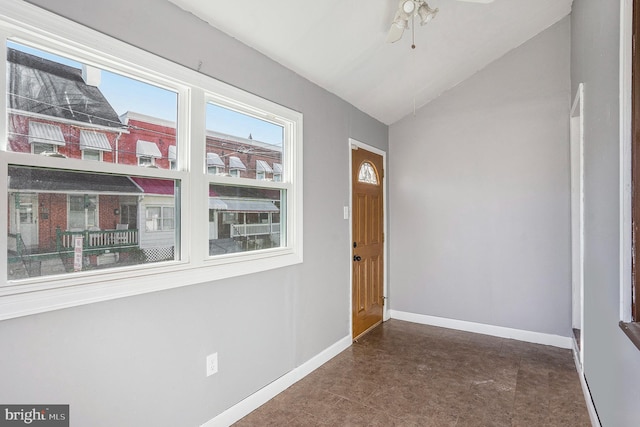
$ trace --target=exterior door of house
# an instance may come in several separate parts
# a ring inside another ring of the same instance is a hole
[[[21,193],[15,194],[16,222],[16,232],[19,233],[27,249],[35,249],[38,245],[38,227],[37,223],[38,215],[38,198],[37,194]]]
[[[353,267],[352,288],[352,322],[354,339],[381,323],[383,319],[384,291],[384,279],[383,188],[382,184],[383,172],[383,157],[361,148],[352,149],[352,235],[353,239],[352,246]]]

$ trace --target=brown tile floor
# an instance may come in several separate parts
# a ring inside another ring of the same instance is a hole
[[[557,348],[447,329],[391,320],[372,331],[348,349],[238,422],[235,426],[421,426],[527,426],[591,426],[571,351]]]

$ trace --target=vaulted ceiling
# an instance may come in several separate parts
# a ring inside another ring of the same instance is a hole
[[[391,124],[421,107],[511,50],[555,23],[570,13],[572,0],[497,0],[489,4],[470,3],[456,0],[428,0],[429,6],[440,9],[435,19],[422,27],[417,17],[415,21],[415,49],[411,49],[412,31],[406,30],[401,40],[387,44],[386,37],[398,6],[398,0],[218,0],[214,1],[192,0],[169,0],[180,7],[333,93],[382,122]]]

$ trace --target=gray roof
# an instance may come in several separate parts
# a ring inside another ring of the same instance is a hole
[[[9,189],[13,191],[25,191],[64,193],[68,192],[130,194],[140,194],[144,192],[126,176],[74,172],[28,167],[9,166]]]
[[[65,65],[10,48],[6,50],[9,66],[9,108],[33,113],[109,127],[120,128],[124,127],[115,111],[98,88],[85,83],[80,69]]]

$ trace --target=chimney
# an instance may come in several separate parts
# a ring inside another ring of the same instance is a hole
[[[95,67],[90,66],[83,63],[82,70],[82,77],[84,81],[87,85],[92,86],[98,87],[101,82],[101,70]]]

